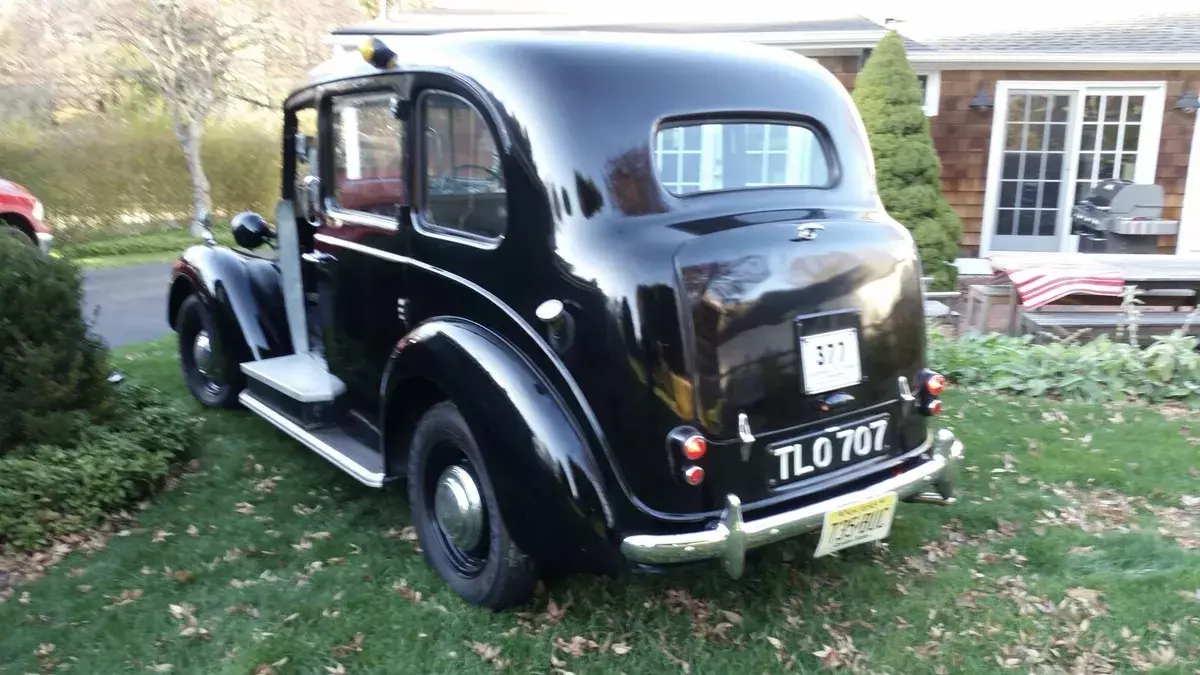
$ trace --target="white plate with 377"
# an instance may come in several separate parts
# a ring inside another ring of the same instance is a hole
[[[799,337],[799,346],[804,393],[808,395],[831,391],[859,384],[862,380],[858,333],[857,328],[848,328]]]

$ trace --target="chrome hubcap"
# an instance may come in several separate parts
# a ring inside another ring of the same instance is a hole
[[[206,331],[201,330],[196,336],[194,340],[192,349],[193,353],[193,359],[196,369],[202,376],[209,377],[210,372],[212,365],[212,348],[210,338]]]
[[[463,467],[455,465],[446,468],[439,479],[434,497],[434,512],[440,526],[452,543],[463,551],[469,551],[475,548],[481,543],[485,522],[484,507],[478,487],[473,477]]]

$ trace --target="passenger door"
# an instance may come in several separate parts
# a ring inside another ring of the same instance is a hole
[[[400,258],[406,254],[405,238],[398,224],[408,209],[409,158],[406,150],[405,123],[396,116],[399,100],[396,91],[375,89],[332,96],[322,103],[322,213],[314,238],[314,250],[305,260],[312,268],[322,319],[322,346],[331,372],[346,384],[349,407],[360,419],[375,420],[378,410],[381,377],[390,354],[405,329],[403,308],[406,304],[405,266]]]

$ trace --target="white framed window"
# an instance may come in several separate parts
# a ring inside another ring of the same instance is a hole
[[[824,187],[830,180],[829,160],[821,143],[810,127],[774,122],[711,122],[691,124],[663,129],[656,133],[654,155],[655,169],[664,188],[675,195],[732,188],[753,188],[779,186],[802,187]]]
[[[936,116],[938,113],[940,98],[941,78],[941,70],[928,70],[918,69],[916,72],[918,81],[921,87],[922,95],[922,106],[926,116]]]
[[[1167,86],[1162,82],[1115,82],[999,81],[996,88],[980,248],[981,256],[994,251],[1076,251],[1079,238],[1070,234],[1070,210],[1099,179],[1120,178],[1140,183],[1154,183]]]

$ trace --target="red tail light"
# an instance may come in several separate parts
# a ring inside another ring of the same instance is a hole
[[[687,467],[684,471],[684,480],[690,485],[698,485],[703,482],[705,475],[703,468],[694,465]]]
[[[937,397],[943,392],[946,386],[946,380],[941,374],[933,373],[928,378],[925,383],[925,388],[932,396]]]
[[[683,451],[686,458],[692,461],[696,461],[704,457],[707,451],[707,442],[702,436],[696,435],[691,435],[683,442]]]
[[[925,413],[931,416],[941,414],[943,407],[940,399],[934,399],[925,406]]]

